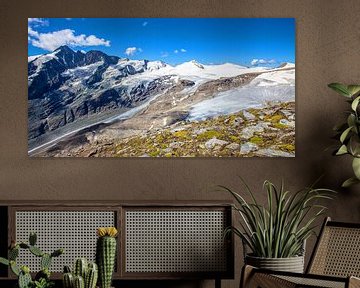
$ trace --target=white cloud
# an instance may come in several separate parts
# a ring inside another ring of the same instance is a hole
[[[180,49],[176,49],[175,48],[174,53],[177,54],[180,52],[185,53],[188,51],[186,49],[182,48]]]
[[[143,27],[146,27],[148,24],[147,20],[146,22],[145,20],[142,24]]]
[[[139,52],[141,53],[143,50],[141,48],[137,47],[128,47],[124,52],[126,55],[131,56]]]
[[[45,50],[52,51],[60,46],[65,45],[74,46],[72,47],[81,46],[110,46],[110,41],[102,38],[99,38],[94,35],[90,35],[88,36],[84,34],[75,35],[75,31],[70,29],[66,29],[62,30],[45,33],[40,33],[34,30],[30,27],[28,27],[28,38],[30,42],[33,46],[41,48]]]
[[[265,60],[267,59],[254,59],[250,62],[252,66],[263,65],[273,64],[277,62],[276,61],[275,59]]]
[[[31,39],[31,37],[38,37],[39,35],[39,33],[31,28],[32,27],[28,26],[28,39],[32,40]]]
[[[42,18],[28,18],[28,23],[29,25],[38,26],[48,26],[49,24],[48,20],[46,20]]]
[[[161,57],[165,58],[169,56],[169,53],[165,51],[166,52],[161,52]]]

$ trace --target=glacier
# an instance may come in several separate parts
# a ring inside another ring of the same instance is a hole
[[[197,121],[221,115],[227,115],[251,108],[261,108],[270,103],[295,101],[295,70],[284,70],[282,71],[274,71],[260,74],[247,85],[226,91],[218,93],[214,98],[205,100],[192,106],[187,120],[193,121]]]

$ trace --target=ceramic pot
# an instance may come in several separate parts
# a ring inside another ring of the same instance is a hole
[[[304,256],[298,256],[286,258],[269,258],[257,257],[249,255],[246,255],[245,259],[245,263],[252,266],[259,268],[272,270],[277,271],[295,272],[299,273],[303,273],[304,271]]]

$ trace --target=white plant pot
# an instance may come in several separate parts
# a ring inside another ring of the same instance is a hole
[[[245,260],[245,264],[253,266],[259,268],[272,270],[277,271],[295,272],[299,273],[303,273],[304,271],[304,256],[298,256],[286,258],[271,258],[255,257],[250,255],[246,255]]]

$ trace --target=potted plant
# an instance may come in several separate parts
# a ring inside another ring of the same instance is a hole
[[[352,166],[354,174],[354,177],[352,177],[343,182],[342,186],[346,187],[350,186],[354,184],[360,183],[360,136],[360,109],[359,105],[360,99],[360,85],[346,85],[338,83],[332,83],[327,86],[346,98],[348,103],[350,104],[351,108],[347,113],[347,121],[335,127],[334,129],[338,134],[339,142],[339,146],[334,153],[336,155],[344,155],[348,154],[353,158],[352,162]]]
[[[99,288],[111,288],[112,277],[114,270],[115,263],[116,257],[116,249],[117,243],[116,239],[118,232],[115,227],[101,227],[97,229],[97,236],[98,236],[96,248],[96,259],[99,270]]]
[[[326,189],[305,188],[295,193],[289,191],[285,191],[283,183],[279,189],[269,181],[264,181],[264,188],[267,194],[267,202],[265,206],[260,204],[256,199],[253,193],[242,179],[245,186],[245,190],[252,200],[247,202],[243,196],[224,186],[220,186],[232,195],[237,203],[232,206],[240,216],[239,227],[228,227],[225,232],[227,233],[232,232],[242,239],[244,247],[249,248],[244,250],[245,263],[256,267],[281,271],[298,272],[302,273],[304,268],[304,248],[305,242],[314,231],[316,226],[314,222],[324,213],[326,207],[317,203],[320,199],[331,199],[331,195],[334,191]],[[245,251],[250,249],[250,254]]]
[[[64,271],[62,279],[63,284],[63,288],[73,288],[77,287],[82,288],[96,288],[97,281],[98,277],[98,267],[96,263],[90,262],[85,258],[77,258],[74,264],[73,272],[69,266],[64,266]]]
[[[54,281],[53,283],[50,279],[51,274],[50,270],[50,266],[54,257],[58,257],[64,253],[64,249],[58,249],[50,253],[45,253],[36,245],[37,241],[37,235],[34,233],[30,233],[29,239],[29,243],[21,242],[17,243],[13,242],[10,247],[8,253],[8,259],[0,257],[0,263],[5,265],[10,266],[11,271],[18,277],[18,288],[49,288],[54,286]],[[36,274],[34,279],[32,279],[30,268],[26,265],[20,266],[16,261],[21,249],[27,250],[33,255],[40,258],[40,266],[41,270]]]

